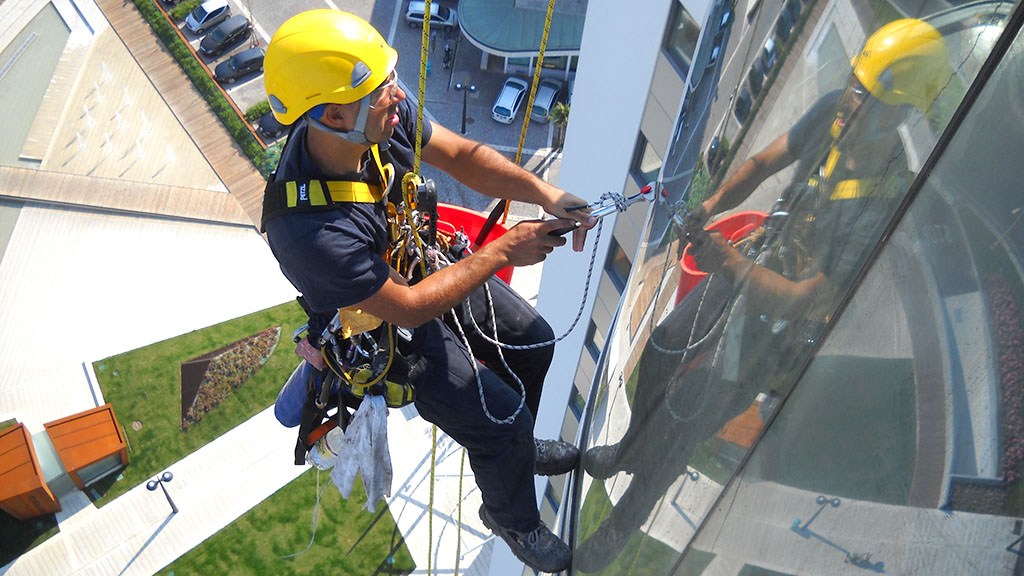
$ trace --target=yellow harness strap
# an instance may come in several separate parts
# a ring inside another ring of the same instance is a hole
[[[851,200],[874,195],[880,192],[887,195],[893,192],[895,183],[890,184],[887,189],[881,190],[880,188],[883,184],[882,179],[876,178],[862,178],[842,180],[835,183],[829,196],[829,200]],[[830,178],[838,163],[840,155],[837,147],[833,145],[819,175],[809,178],[808,183],[815,187],[822,184],[822,178],[826,181]]]
[[[378,145],[374,144],[370,149],[371,155],[382,177],[382,186],[376,186],[363,182],[341,181],[326,181],[327,188],[325,192],[320,180],[310,180],[304,190],[304,185],[294,181],[286,181],[286,204],[288,208],[294,208],[300,204],[300,198],[305,205],[307,197],[309,206],[328,206],[327,196],[335,203],[343,202],[354,203],[376,203],[381,201],[392,182],[394,171],[392,164],[383,165],[380,159]]]
[[[303,191],[303,185],[294,181],[286,181],[286,204],[288,208],[293,208],[299,205],[300,195],[304,194],[308,195],[308,206],[328,206],[328,195],[333,203],[346,202],[353,203],[378,203],[383,197],[383,192],[380,187],[361,182],[339,181],[326,181],[327,191],[322,188],[321,181],[311,180]]]

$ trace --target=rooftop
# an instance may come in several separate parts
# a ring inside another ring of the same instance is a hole
[[[518,0],[513,3],[508,0],[461,0],[458,10],[462,32],[469,40],[487,53],[510,57],[525,57],[538,55],[545,25],[548,2],[544,0]],[[558,56],[577,54],[581,45],[587,4],[586,0],[564,0],[555,3],[545,55]]]

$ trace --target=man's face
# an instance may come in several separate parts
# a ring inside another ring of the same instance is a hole
[[[369,95],[369,109],[365,134],[366,138],[370,141],[380,143],[385,141],[391,137],[399,120],[397,111],[399,103],[405,99],[406,95],[399,85],[396,71],[392,71],[387,80]]]
[[[855,144],[859,141],[873,141],[885,133],[895,133],[896,127],[905,119],[906,111],[904,106],[890,106],[873,96],[863,85],[855,75],[851,75],[850,81],[840,100],[834,127],[833,136],[837,138],[841,136],[846,143]]]

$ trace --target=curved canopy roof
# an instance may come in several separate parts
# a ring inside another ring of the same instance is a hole
[[[546,17],[547,2],[534,0],[461,0],[458,10],[462,32],[471,42],[487,53],[510,57],[522,57],[538,55]],[[556,56],[578,54],[581,44],[587,2],[574,0],[570,2],[561,2],[553,14],[545,55]]]

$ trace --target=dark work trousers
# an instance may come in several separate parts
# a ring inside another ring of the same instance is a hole
[[[531,531],[539,525],[539,517],[534,485],[535,446],[533,439],[534,416],[538,406],[544,378],[553,356],[553,346],[527,351],[502,350],[506,362],[522,381],[526,390],[527,404],[511,424],[494,423],[484,412],[473,364],[478,367],[487,409],[495,419],[502,420],[514,413],[521,400],[520,390],[501,365],[495,346],[484,341],[468,319],[467,307],[464,302],[456,311],[470,344],[472,353],[466,348],[458,331],[453,328],[451,314],[447,314],[444,321],[433,321],[417,329],[417,336],[432,339],[423,348],[423,358],[414,366],[412,375],[416,388],[416,406],[421,416],[435,424],[466,449],[484,503],[495,521],[503,527],[519,531]],[[488,281],[498,328],[498,341],[511,344],[526,344],[549,341],[553,338],[552,330],[535,309],[498,279]],[[493,338],[494,325],[482,286],[469,299],[473,314],[480,329]]]

